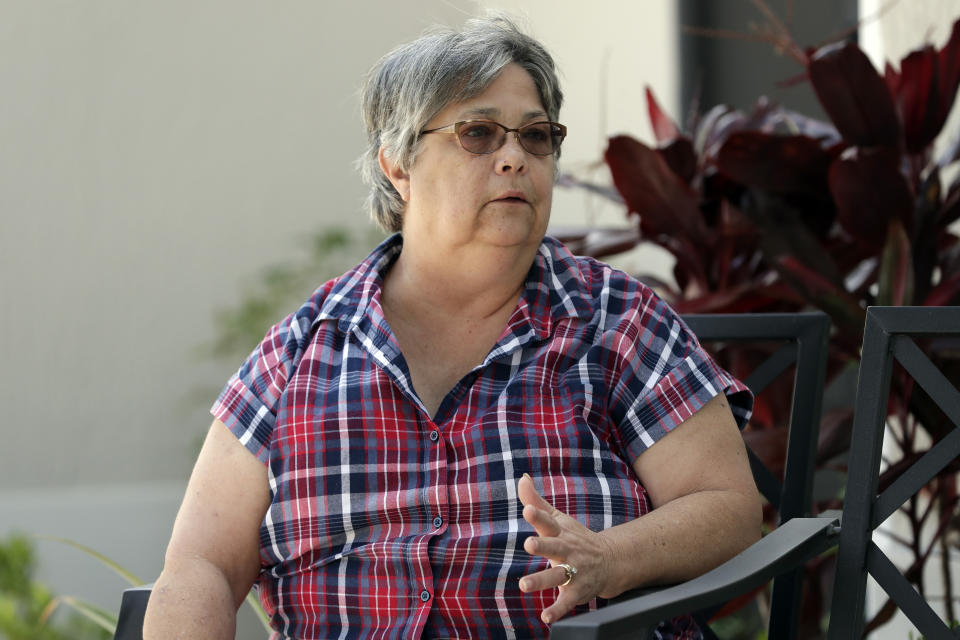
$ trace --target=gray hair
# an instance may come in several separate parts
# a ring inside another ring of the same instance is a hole
[[[451,103],[469,99],[484,92],[508,64],[516,63],[529,73],[550,120],[557,121],[562,99],[553,59],[541,44],[521,31],[513,21],[501,14],[468,20],[462,31],[436,27],[417,39],[393,50],[378,61],[367,75],[361,94],[362,112],[368,138],[368,147],[358,162],[362,178],[371,187],[366,203],[371,216],[386,232],[400,231],[405,203],[379,166],[378,155],[380,148],[405,171],[413,165],[422,131],[430,120]]]

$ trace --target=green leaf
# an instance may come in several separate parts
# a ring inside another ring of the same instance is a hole
[[[55,600],[73,609],[78,613],[98,626],[111,633],[115,633],[117,622],[117,617],[96,605],[73,596],[59,596]]]
[[[65,544],[73,547],[83,552],[97,560],[115,572],[122,578],[133,586],[139,586],[146,583],[135,575],[111,559],[91,548],[69,539],[59,537],[42,535],[37,535],[36,538]]]

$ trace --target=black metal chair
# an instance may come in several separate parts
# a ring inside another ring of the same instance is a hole
[[[955,640],[960,637],[960,631],[951,631],[871,538],[874,530],[960,455],[960,391],[915,343],[915,338],[926,337],[940,338],[960,336],[960,307],[876,307],[868,309],[858,384],[850,459],[831,611],[830,640],[861,637],[864,627],[864,599],[867,574],[871,575],[927,640]],[[881,453],[894,360],[899,362],[953,424],[953,429],[878,496],[878,485]]]
[[[914,342],[914,337],[960,337],[960,307],[871,307],[867,313],[845,497],[842,518],[835,512],[811,518],[796,517],[727,563],[694,580],[559,622],[553,626],[552,639],[637,638],[637,629],[648,628],[663,619],[713,606],[795,568],[839,543],[828,637],[832,640],[847,640],[863,636],[866,575],[870,573],[927,640],[956,640],[960,635],[949,629],[872,540],[872,531],[960,454],[960,428],[954,428],[882,493],[877,495],[881,453],[893,361],[897,360],[957,427],[960,423],[960,393]],[[771,638],[787,637],[770,633]]]

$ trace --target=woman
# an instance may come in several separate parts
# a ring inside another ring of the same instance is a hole
[[[750,415],[750,392],[708,359],[680,319],[643,285],[599,262],[577,258],[545,235],[563,126],[556,123],[562,98],[548,52],[503,17],[470,21],[463,32],[436,31],[390,53],[371,71],[362,104],[371,146],[362,161],[373,215],[395,233],[354,270],[320,287],[305,305],[274,327],[229,383],[212,409],[215,419],[194,470],[147,613],[145,638],[233,637],[236,609],[255,581],[278,638],[471,638],[547,637],[551,622],[635,587],[690,578],[733,556],[759,536],[760,506],[738,429]],[[699,637],[691,621],[679,620],[661,624],[661,637]]]

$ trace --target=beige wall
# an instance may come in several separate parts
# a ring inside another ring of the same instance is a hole
[[[189,470],[194,439],[208,426],[207,405],[237,363],[212,363],[197,356],[199,346],[210,339],[212,309],[235,302],[247,283],[269,265],[301,256],[303,237],[327,224],[366,225],[359,204],[364,191],[351,165],[363,145],[355,94],[362,74],[381,54],[435,22],[459,24],[478,7],[468,0],[420,0],[416,2],[132,2],[116,0],[3,2],[0,38],[0,263],[3,418],[2,487],[183,479]],[[644,132],[646,117],[640,105],[642,82],[652,82],[669,105],[674,89],[671,3],[603,0],[584,12],[579,3],[513,2],[505,5],[526,14],[530,29],[556,52],[568,97],[564,118],[571,130],[564,161],[579,168],[599,158],[604,133],[626,130]],[[581,193],[559,193],[555,217],[566,222],[583,222],[590,204]],[[622,224],[622,211],[613,207],[606,220]],[[603,94],[598,78],[609,75]]]

